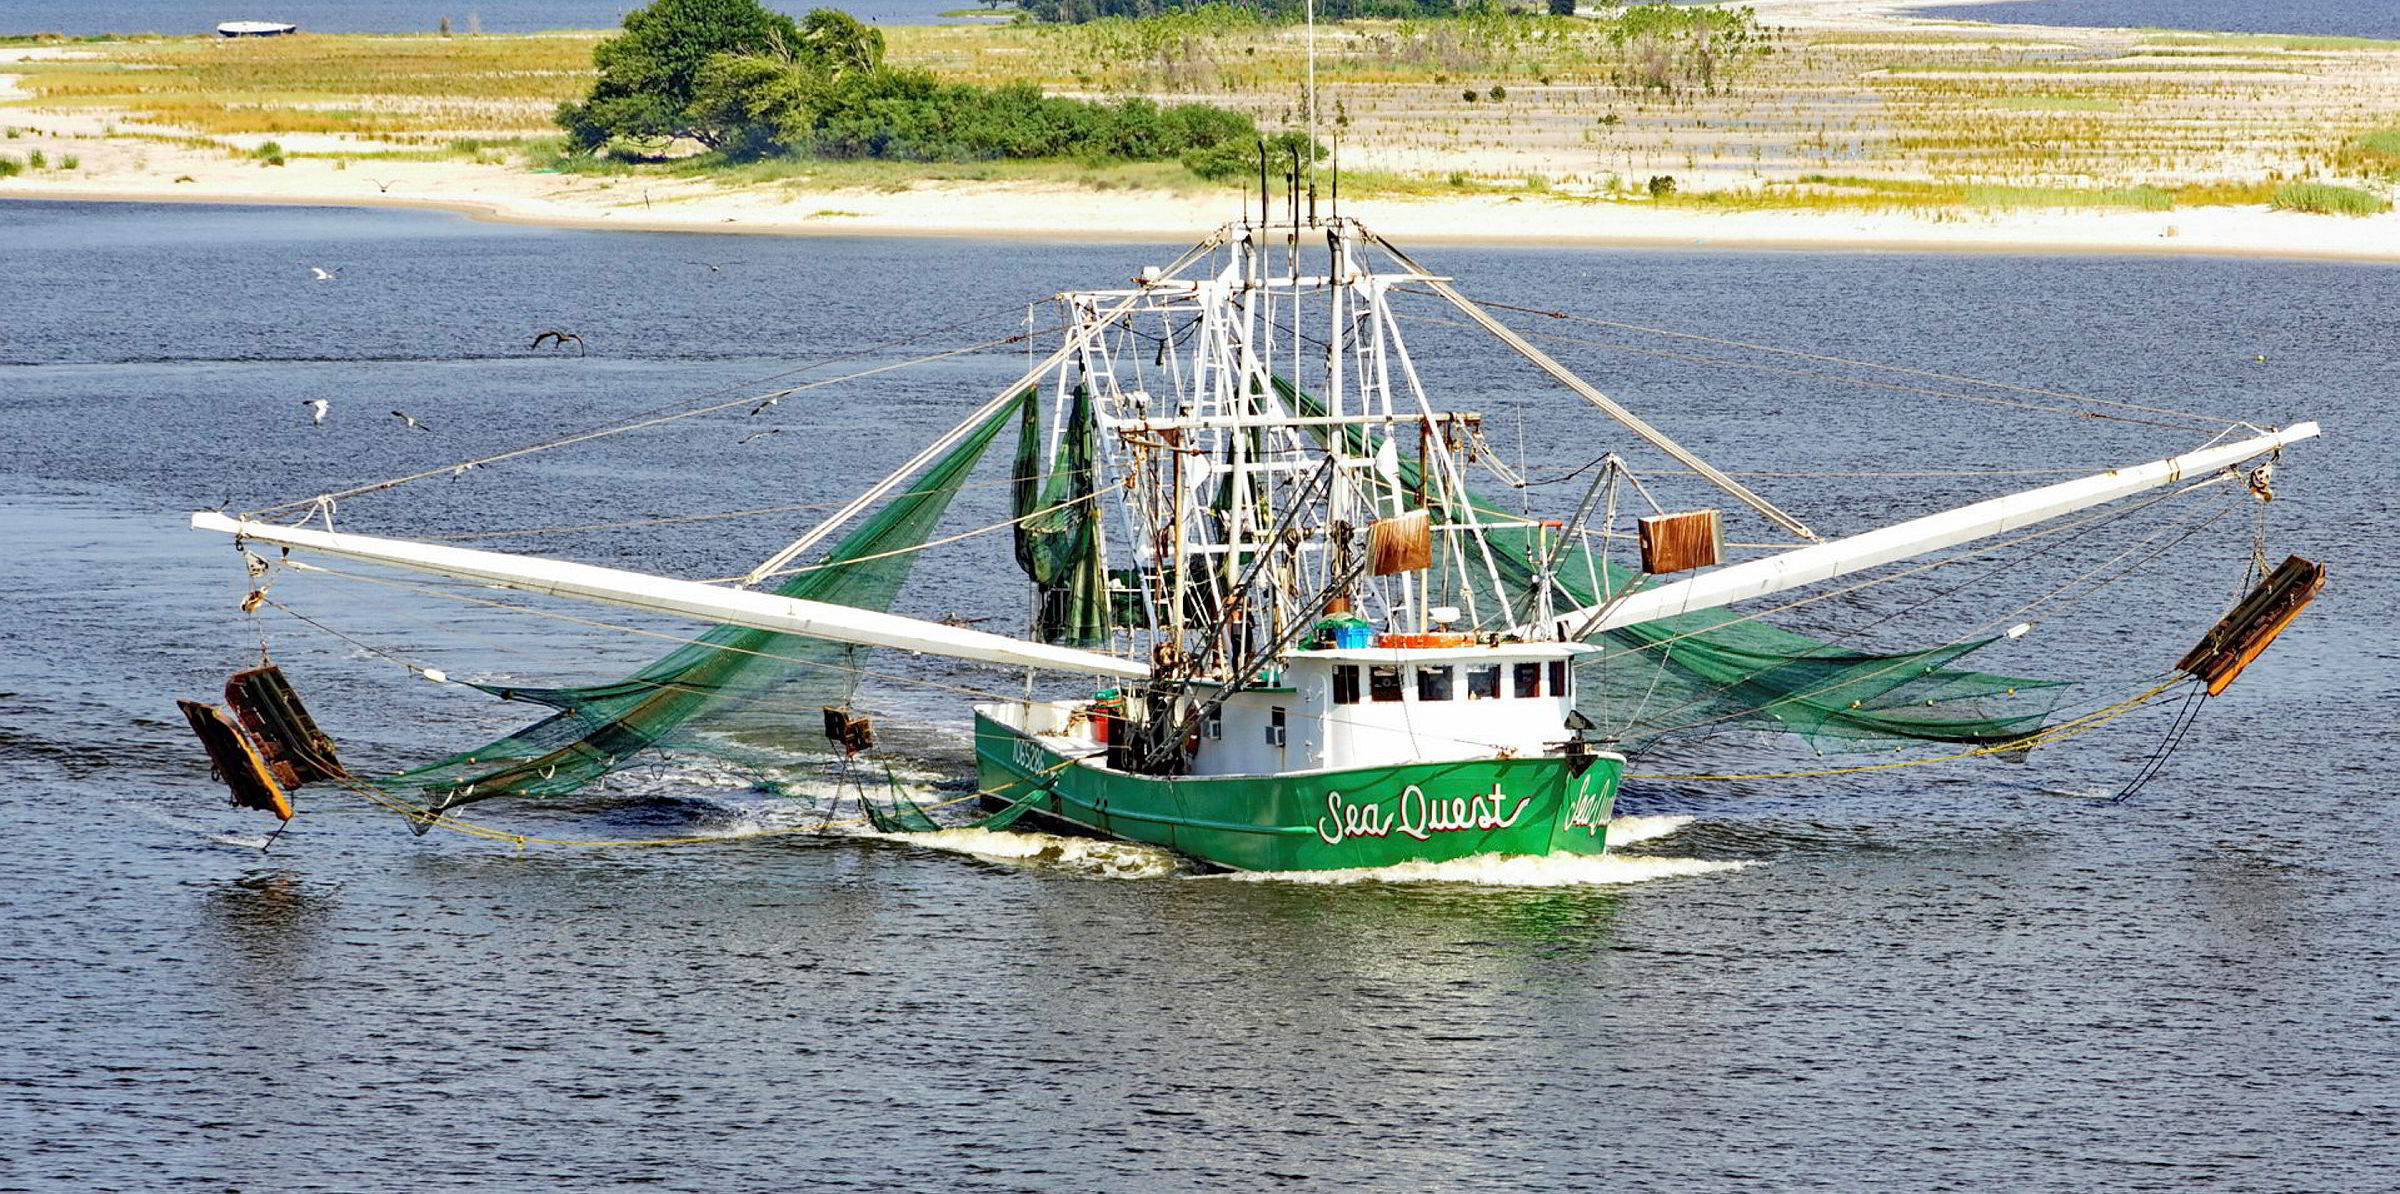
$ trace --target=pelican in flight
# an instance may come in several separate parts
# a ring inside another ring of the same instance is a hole
[[[333,280],[338,276],[336,271],[330,271],[322,267],[310,266],[310,270],[314,280]]]
[[[782,434],[784,429],[776,428],[751,433],[738,440],[736,444],[745,444],[753,440],[766,436]]]
[[[775,406],[780,402],[782,396],[778,395],[766,399],[753,408],[749,413],[752,418]]]
[[[329,400],[321,399],[303,400],[301,404],[310,408],[310,412],[313,425],[320,425],[325,421],[329,408]]]
[[[394,410],[390,413],[408,428],[423,431],[430,431],[430,428],[422,424],[414,417],[398,410]]]
[[[586,347],[583,338],[572,332],[551,329],[540,331],[532,341],[531,348],[540,349],[547,343],[557,349],[562,349],[567,342],[574,342],[577,346],[579,355],[585,355]]]

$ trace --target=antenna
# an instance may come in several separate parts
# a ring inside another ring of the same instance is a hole
[[[1258,160],[1258,173],[1260,208],[1258,226],[1263,229],[1270,222],[1269,207],[1268,169],[1267,161],[1268,155],[1267,142],[1263,138],[1257,142]]]
[[[1316,49],[1314,14],[1314,0],[1307,0],[1305,7],[1306,19],[1306,35],[1305,130],[1307,138],[1308,178],[1312,225],[1314,221],[1315,171],[1315,158],[1317,122]]]

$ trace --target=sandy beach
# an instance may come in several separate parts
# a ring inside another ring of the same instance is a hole
[[[24,128],[26,139],[0,143],[0,153],[39,147],[54,161],[72,154],[77,168],[31,171],[0,180],[0,198],[421,207],[456,211],[489,220],[562,226],[713,233],[892,235],[1176,240],[1239,215],[1240,192],[1103,190],[1066,183],[929,180],[876,188],[816,186],[792,179],[744,187],[688,177],[579,175],[538,172],[518,163],[423,155],[415,158],[307,156],[358,149],[357,141],[301,134],[280,137],[295,156],[272,169],[239,152],[267,141],[265,136],[178,137],[170,127],[131,139],[110,115],[73,107],[29,106],[8,65],[87,53],[77,47],[0,47],[0,98],[21,101],[0,111],[0,122]],[[1902,210],[1719,210],[1562,188],[1514,193],[1408,194],[1343,204],[1343,212],[1412,241],[1607,246],[2249,254],[2400,262],[2400,211],[2359,218],[2273,210],[2264,205],[2179,206],[2169,211],[2018,207],[1932,213]],[[1873,0],[1759,0],[1761,17],[1787,29],[1887,35],[1961,27],[1925,5]],[[1499,150],[1455,151],[1495,171],[1512,168]],[[2038,38],[2075,32],[2013,26],[2008,37]]]

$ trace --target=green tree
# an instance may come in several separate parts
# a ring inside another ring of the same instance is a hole
[[[712,148],[722,143],[727,129],[704,119],[693,109],[701,74],[711,57],[731,53],[791,55],[800,51],[804,38],[801,25],[753,0],[656,0],[626,15],[623,33],[599,43],[593,54],[599,76],[585,102],[561,104],[557,119],[577,148],[593,152],[618,139],[661,149],[668,140],[686,136]],[[855,25],[844,13],[835,15]]]

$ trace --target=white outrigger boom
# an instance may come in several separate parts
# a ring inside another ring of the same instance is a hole
[[[1147,664],[1099,652],[1043,644],[902,615],[566,561],[239,520],[217,512],[195,512],[190,519],[192,528],[230,533],[239,540],[280,546],[545,595],[572,598],[708,622],[963,659],[1003,666],[1136,679],[1150,675]]]
[[[2202,477],[2319,434],[2316,422],[2302,422],[2272,433],[2002,497],[1707,572],[1682,581],[1638,591],[1615,602],[1557,614],[1541,623],[1517,627],[1515,633],[1579,637],[1605,630],[1723,606],[1835,578],[2044,522],[2147,490]]]

